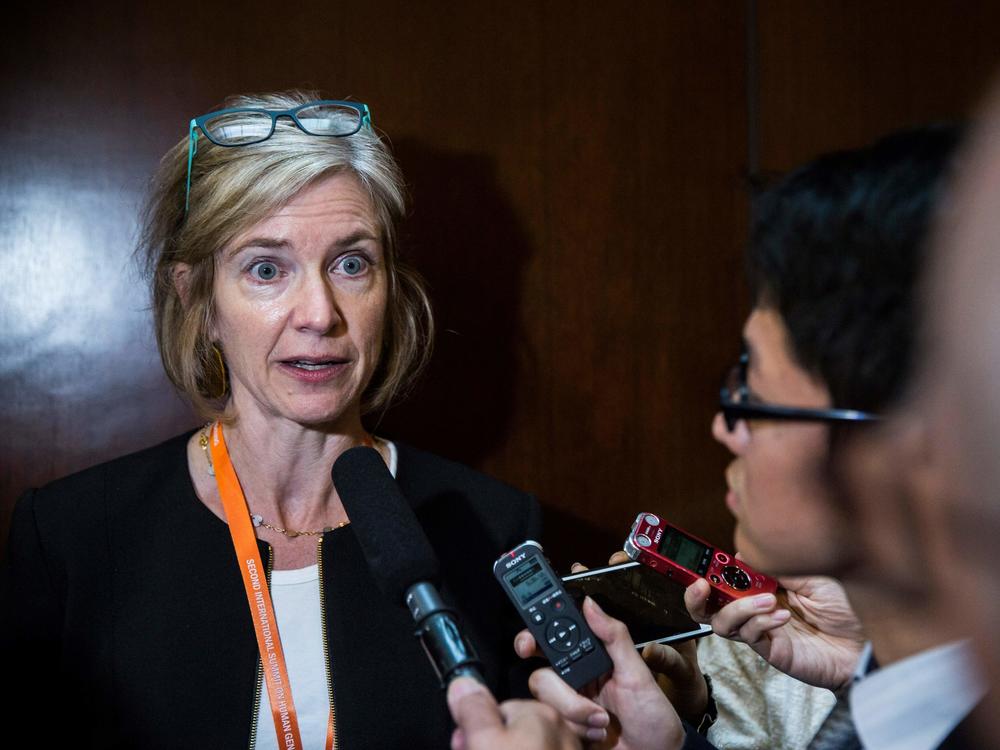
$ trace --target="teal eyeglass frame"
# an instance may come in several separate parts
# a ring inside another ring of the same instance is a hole
[[[347,137],[358,132],[364,127],[372,128],[372,119],[369,107],[365,103],[337,100],[315,100],[284,110],[273,110],[251,107],[234,107],[211,112],[191,119],[189,125],[189,147],[187,165],[185,205],[184,214],[188,214],[193,159],[197,151],[198,130],[214,144],[223,147],[242,147],[266,141],[274,134],[278,118],[287,116],[303,132],[309,135],[324,137]],[[271,121],[270,130],[262,137],[238,143],[227,143],[221,142],[212,137],[205,125],[209,120],[223,115],[238,112],[249,112],[269,115]],[[299,111],[323,105],[333,105],[355,110],[359,114],[357,127],[349,132],[339,133],[315,133],[306,128],[297,115]]]

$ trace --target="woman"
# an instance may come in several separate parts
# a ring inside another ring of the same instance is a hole
[[[362,443],[376,448],[398,480],[441,560],[443,596],[457,606],[492,687],[502,696],[509,692],[513,616],[490,572],[494,557],[539,532],[539,509],[532,498],[461,466],[368,434],[362,415],[382,410],[411,383],[431,351],[430,310],[420,279],[399,260],[395,232],[404,210],[402,176],[372,128],[367,106],[295,92],[232,99],[223,110],[191,120],[190,135],[165,155],[147,207],[143,245],[152,275],[157,340],[168,376],[209,422],[205,428],[24,494],[15,510],[9,547],[6,628],[28,711],[45,718],[45,745],[64,730],[78,747],[447,747],[451,727],[443,694],[415,637],[409,613],[377,592],[329,473],[340,453]],[[228,463],[239,477],[234,490],[219,479]],[[239,529],[250,529],[250,557],[239,551]]]

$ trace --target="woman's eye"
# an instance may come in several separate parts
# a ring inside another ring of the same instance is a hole
[[[261,261],[253,264],[249,270],[251,276],[255,279],[261,281],[269,281],[273,280],[277,277],[279,272],[276,264],[269,261]]]
[[[356,256],[348,256],[341,260],[338,265],[340,270],[348,276],[356,276],[362,274],[367,268],[369,264],[364,257]]]

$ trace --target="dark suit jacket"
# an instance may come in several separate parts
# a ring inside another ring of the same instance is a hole
[[[973,711],[963,719],[939,746],[937,750],[973,750],[978,748],[993,747],[991,743],[984,741],[984,737],[977,733],[977,725],[981,723],[981,718],[977,718],[985,709],[982,700]]]
[[[93,468],[24,495],[14,510],[4,577],[5,651],[13,657],[6,674],[17,695],[13,718],[3,722],[21,743],[33,735],[55,748],[57,734],[73,737],[73,746],[167,748],[194,747],[247,748],[253,721],[259,657],[247,602],[228,528],[197,499],[188,473],[184,435],[156,447]],[[323,581],[339,748],[447,748],[452,727],[441,689],[414,634],[409,613],[376,590],[351,526],[327,532],[322,541]],[[540,510],[532,497],[455,463],[400,445],[397,478],[442,562],[442,596],[457,607],[469,637],[484,662],[487,679],[499,698],[522,690],[526,669],[518,667],[511,641],[520,624],[492,575],[493,559],[522,541],[540,535]],[[266,559],[270,547],[259,543]]]

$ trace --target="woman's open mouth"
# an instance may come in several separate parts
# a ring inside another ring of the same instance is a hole
[[[335,377],[348,368],[349,360],[338,358],[325,360],[313,359],[288,359],[280,362],[280,368],[287,374],[301,381],[314,383],[321,382]]]
[[[310,371],[315,371],[336,365],[341,362],[334,360],[330,360],[317,362],[301,360],[291,360],[286,363],[292,366]]]

